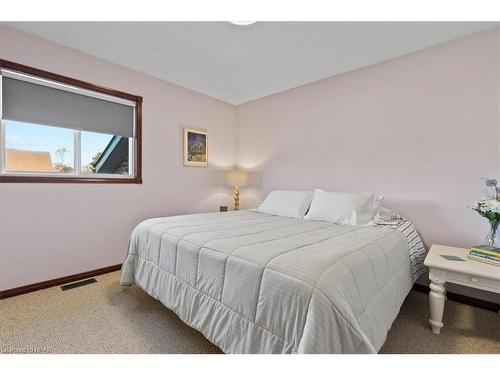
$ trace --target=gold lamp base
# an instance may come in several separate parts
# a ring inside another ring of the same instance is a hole
[[[235,186],[233,192],[234,206],[234,210],[237,211],[239,210],[239,196],[240,190],[239,186]]]
[[[225,186],[233,188],[233,192],[234,210],[237,211],[239,210],[239,201],[240,187],[246,187],[248,183],[248,176],[247,172],[238,170],[234,170],[225,172]]]

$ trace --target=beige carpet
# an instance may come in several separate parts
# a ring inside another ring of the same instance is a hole
[[[97,277],[98,283],[63,292],[56,287],[0,301],[0,352],[7,353],[169,353],[220,353],[219,349],[207,341],[201,334],[185,325],[177,316],[137,287],[122,291],[118,284],[119,273],[115,272]],[[426,293],[411,292],[389,334],[381,353],[500,353],[500,314],[448,301],[445,310],[445,325],[441,335],[433,335],[428,325],[428,303]]]

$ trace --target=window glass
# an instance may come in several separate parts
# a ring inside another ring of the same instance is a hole
[[[81,174],[110,174],[129,175],[129,138],[94,132],[81,131]]]
[[[70,129],[32,124],[13,121],[5,121],[5,147],[4,151],[5,161],[4,160],[5,171],[10,172],[51,173],[64,174],[74,173],[74,131]]]

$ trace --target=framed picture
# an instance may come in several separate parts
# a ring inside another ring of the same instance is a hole
[[[208,134],[206,131],[187,128],[184,128],[184,166],[193,166],[208,167]]]

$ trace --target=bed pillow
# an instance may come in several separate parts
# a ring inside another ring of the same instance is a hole
[[[268,194],[268,195],[264,201],[255,211],[268,214],[296,218],[303,218],[309,208],[313,195],[313,191],[298,191],[276,190]]]
[[[353,225],[365,225],[371,222],[383,198],[374,194],[369,192],[363,193],[327,192],[317,189],[314,194],[309,211],[304,219],[308,220],[325,221],[338,224]]]

